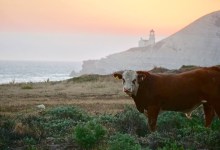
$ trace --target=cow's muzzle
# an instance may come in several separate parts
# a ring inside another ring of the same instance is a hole
[[[123,91],[130,96],[132,95],[132,92],[130,88],[128,89],[124,88]]]

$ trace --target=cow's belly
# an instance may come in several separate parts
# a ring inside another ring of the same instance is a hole
[[[177,111],[187,113],[192,111],[202,104],[203,103],[207,102],[206,101],[197,99],[189,99],[185,100],[178,101],[174,102],[176,101],[168,102],[170,101],[165,102],[161,105],[161,109],[165,111]]]
[[[162,111],[176,111],[186,113],[190,113],[202,104],[203,103],[200,103],[189,107],[185,107],[177,108],[179,107],[171,108],[162,108]]]

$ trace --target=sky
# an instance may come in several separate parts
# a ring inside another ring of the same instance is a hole
[[[207,14],[220,10],[220,0],[0,0],[0,60],[23,60],[46,61],[81,61],[91,59],[99,59],[107,56],[107,55],[124,51],[132,47],[137,47],[140,36],[148,40],[149,31],[154,28],[157,41],[167,37],[180,30],[197,19]]]

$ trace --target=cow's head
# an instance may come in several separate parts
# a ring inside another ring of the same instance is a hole
[[[136,96],[139,86],[139,85],[146,77],[146,73],[148,72],[136,71],[128,70],[126,71],[113,73],[114,77],[118,78],[122,80],[123,87],[123,91],[130,96]]]

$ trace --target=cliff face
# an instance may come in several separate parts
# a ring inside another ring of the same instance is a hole
[[[134,70],[147,70],[151,69],[156,66],[159,67],[164,67],[170,69],[176,69],[184,65],[210,66],[220,64],[220,11],[217,11],[202,17],[192,23],[183,29],[167,38],[157,43],[153,46],[151,46],[140,48],[132,48],[126,51],[108,56],[99,60],[94,60],[84,61],[80,74],[108,74],[114,72],[114,71],[131,69]]]

